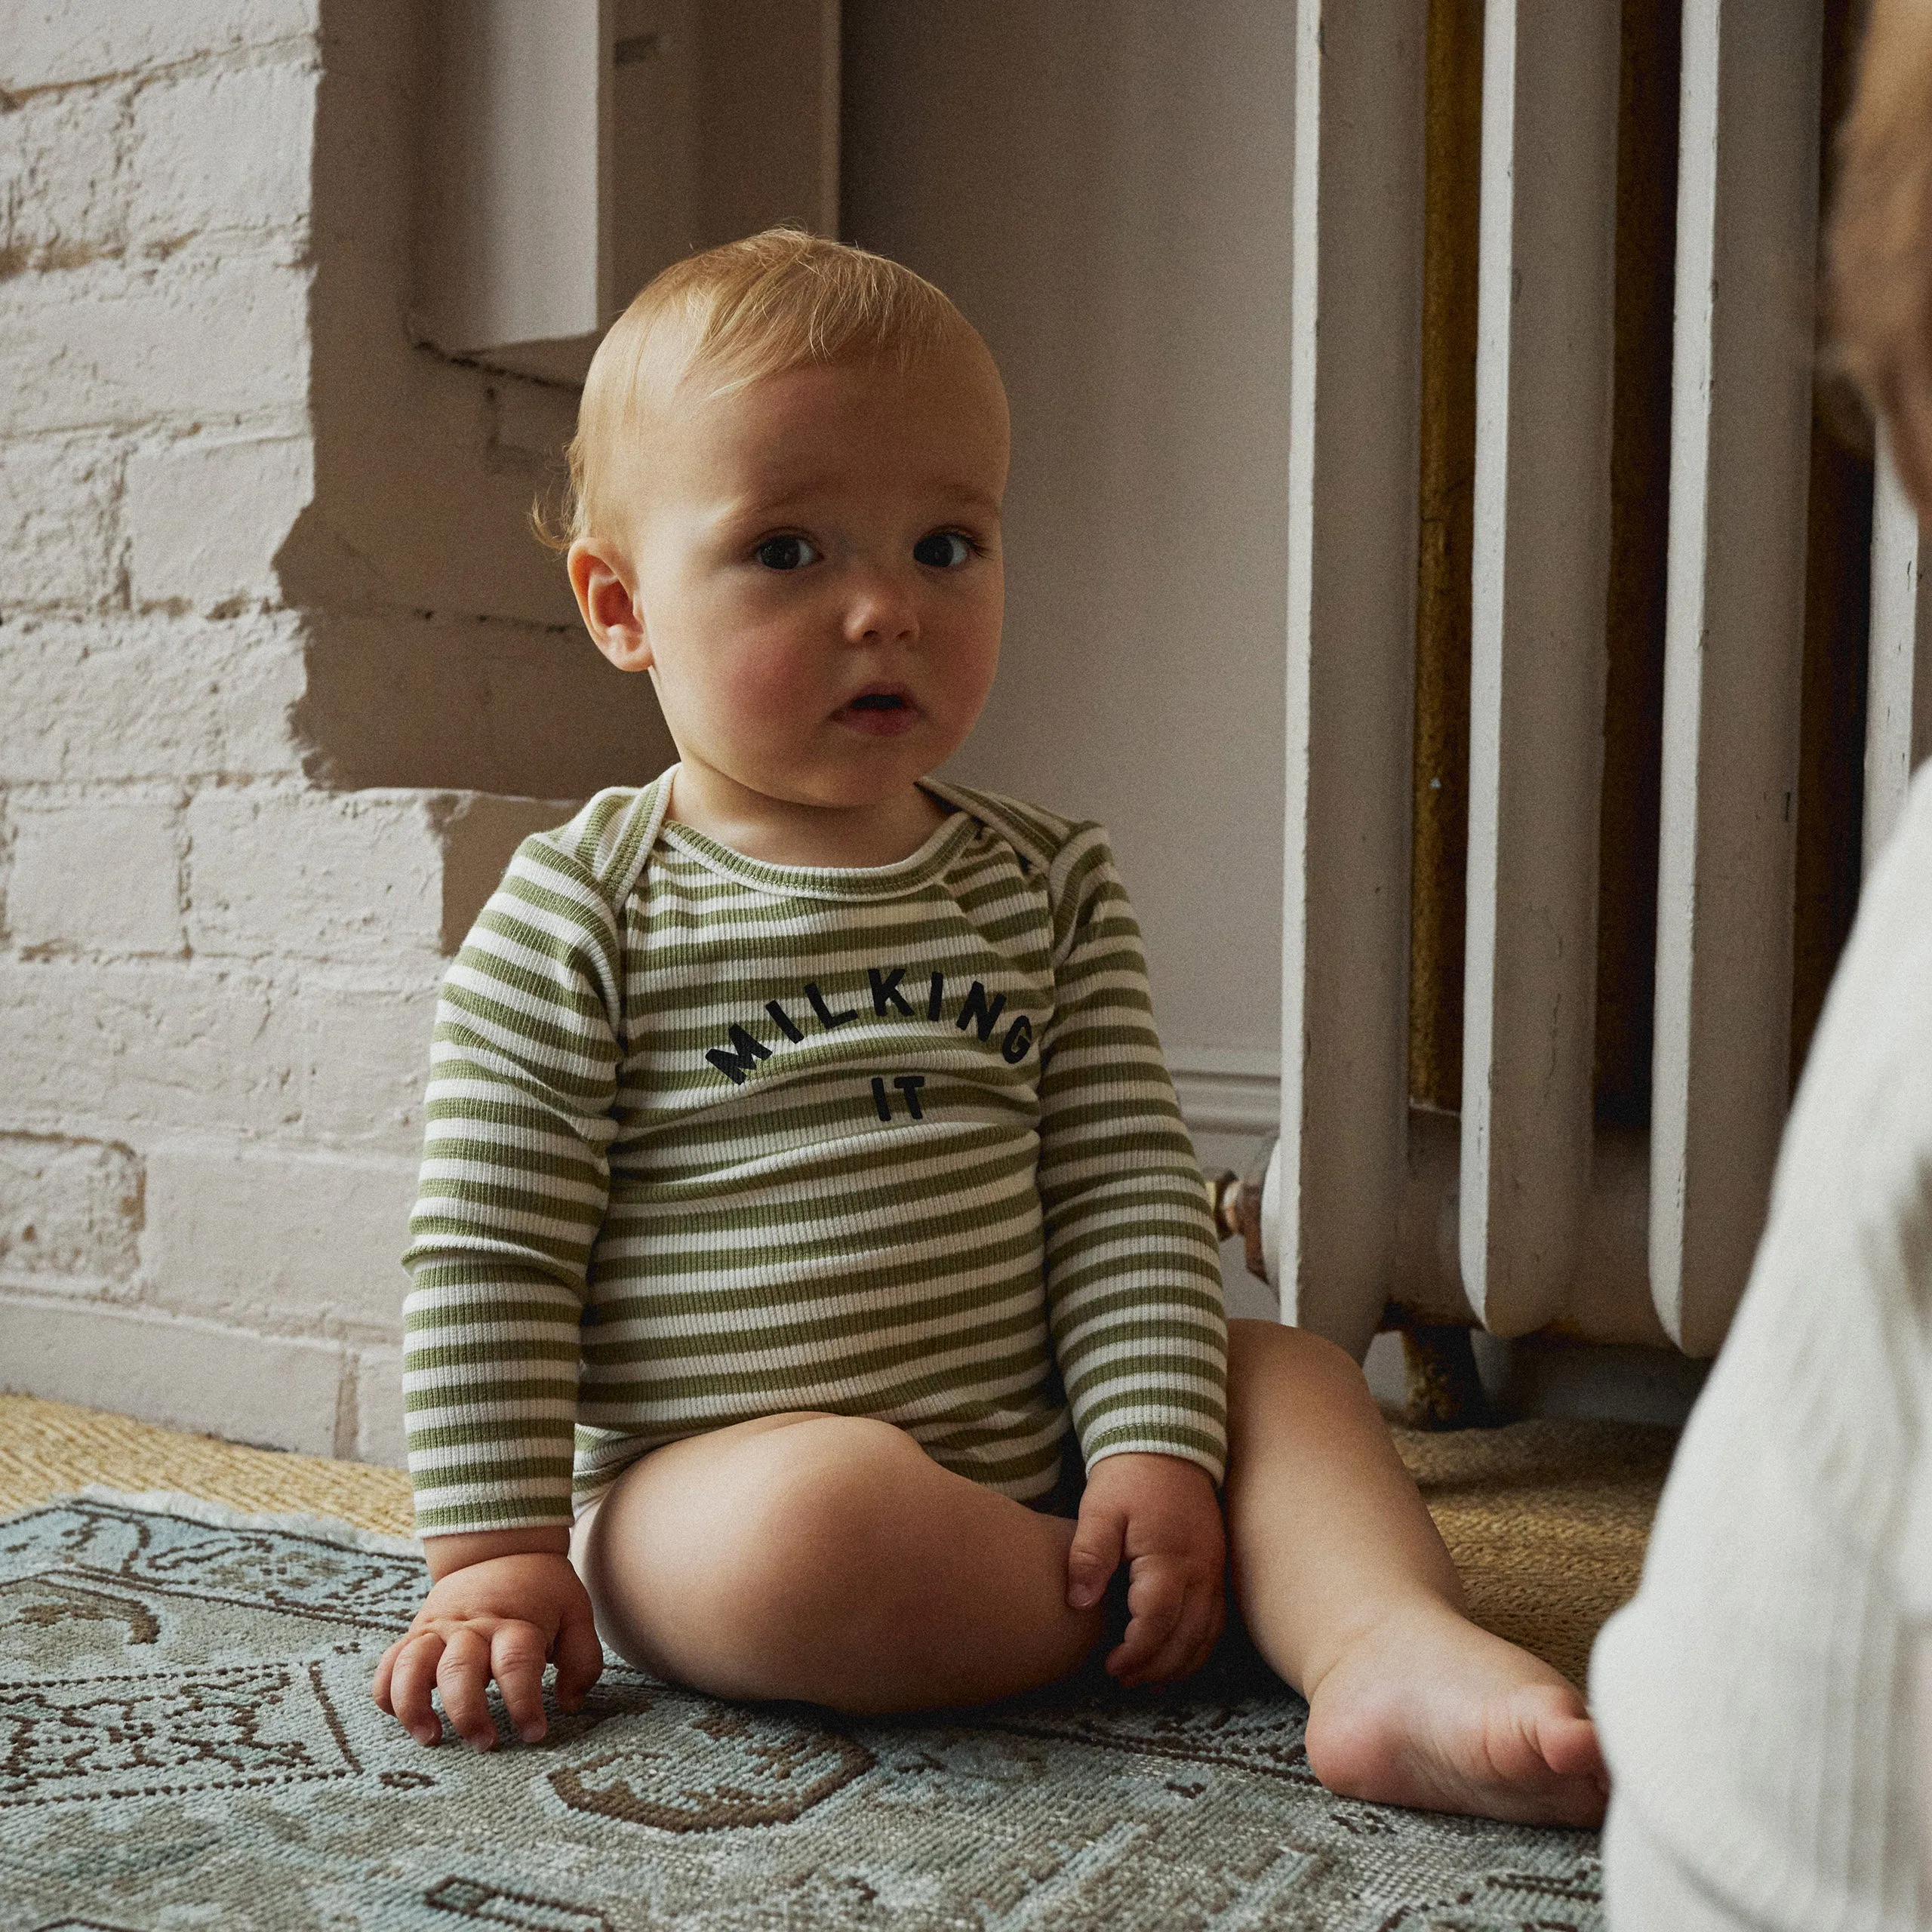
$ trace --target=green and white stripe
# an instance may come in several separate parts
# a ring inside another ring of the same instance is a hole
[[[944,1465],[1022,1500],[1051,1488],[1069,1413],[1088,1464],[1121,1451],[1158,1451],[1223,1472],[1225,1338],[1215,1233],[1154,1030],[1138,933],[1101,832],[989,795],[928,782],[953,813],[918,854],[894,866],[858,871],[789,867],[752,860],[664,817],[669,775],[642,789],[602,792],[565,827],[525,841],[445,979],[435,1035],[421,1186],[410,1249],[405,1386],[419,1530],[426,1534],[559,1522],[639,1454],[680,1436],[799,1408],[882,1418],[903,1427]]]

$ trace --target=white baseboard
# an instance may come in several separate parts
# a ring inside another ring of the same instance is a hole
[[[1263,1050],[1183,1045],[1168,1047],[1166,1056],[1184,1118],[1192,1132],[1265,1134],[1277,1130],[1279,1121],[1280,1064],[1278,1054]]]

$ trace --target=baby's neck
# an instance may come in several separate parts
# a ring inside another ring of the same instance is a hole
[[[848,808],[826,807],[763,798],[732,785],[706,782],[712,776],[683,764],[674,769],[666,815],[747,857],[778,865],[846,869],[878,867],[897,863],[915,854],[949,815],[951,809],[937,797],[917,786],[888,800]]]

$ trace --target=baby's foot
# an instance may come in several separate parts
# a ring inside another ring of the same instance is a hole
[[[1355,1641],[1324,1674],[1312,1694],[1306,1742],[1311,1767],[1330,1789],[1349,1797],[1521,1822],[1587,1827],[1602,1820],[1609,1780],[1593,1725],[1577,1691],[1549,1666],[1437,1604],[1423,1603],[1392,1614]]]

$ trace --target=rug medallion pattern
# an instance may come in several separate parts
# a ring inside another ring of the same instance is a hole
[[[1137,1697],[1089,1684],[943,1721],[850,1721],[803,1707],[729,1705],[654,1682],[614,1661],[583,1712],[553,1718],[546,1742],[479,1756],[454,1741],[425,1752],[373,1707],[367,1688],[375,1658],[414,1612],[422,1572],[413,1554],[325,1526],[285,1527],[92,1495],[0,1522],[0,1932],[165,1932],[195,1926],[234,1932],[457,1932],[461,1922],[543,1932],[893,1927],[910,1932],[1597,1932],[1602,1922],[1595,1839],[1369,1806],[1334,1798],[1309,1773],[1301,1742],[1304,1706],[1251,1662],[1220,1659],[1180,1694]]]

